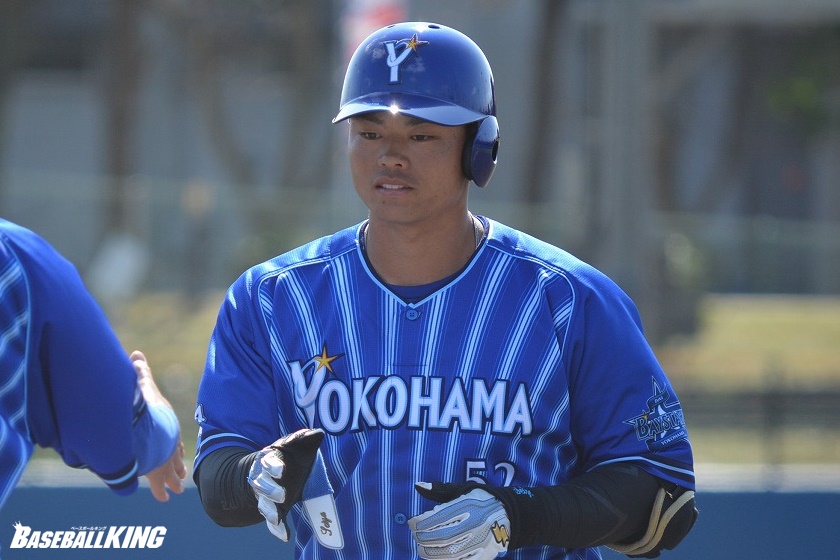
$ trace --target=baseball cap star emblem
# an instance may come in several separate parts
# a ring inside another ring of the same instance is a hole
[[[416,32],[412,37],[412,38],[407,41],[406,46],[415,52],[417,52],[417,50],[420,46],[427,45],[429,41],[423,41],[419,40]]]

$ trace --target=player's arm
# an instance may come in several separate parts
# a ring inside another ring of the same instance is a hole
[[[253,290],[258,289],[260,271],[259,267],[246,272],[231,286],[221,307],[210,342],[205,369],[198,391],[196,417],[200,427],[197,444],[194,477],[205,513],[220,526],[246,526],[265,520],[271,533],[284,541],[288,539],[285,517],[291,507],[300,500],[305,483],[314,463],[323,434],[320,430],[304,429],[282,436],[278,431],[273,369],[270,364],[271,350],[260,305]]]
[[[151,492],[158,501],[168,501],[165,485],[178,494],[184,490],[181,481],[186,476],[179,422],[174,410],[158,389],[144,355],[138,351],[128,358],[92,298],[86,297],[79,302],[74,316],[78,329],[84,324],[98,325],[98,330],[91,328],[88,336],[74,337],[72,324],[66,324],[61,333],[56,335],[52,344],[53,368],[61,372],[53,377],[53,395],[61,394],[61,404],[56,404],[61,432],[69,436],[64,441],[80,442],[72,447],[90,468],[101,475],[100,455],[110,455],[113,464],[121,457],[127,464],[133,461],[135,466],[132,478],[150,474]],[[88,420],[85,414],[67,403],[67,397],[78,393],[93,394],[90,386],[96,386],[101,393],[98,409],[103,416]],[[63,351],[53,349],[66,345],[74,347],[74,361],[65,360]],[[115,452],[125,444],[126,439],[130,447],[126,452]],[[89,322],[84,316],[86,311],[92,317]],[[91,366],[85,371],[81,371],[85,364]]]
[[[186,476],[185,466],[177,464],[180,441],[179,424],[174,412],[157,389],[147,366],[142,376],[132,365],[103,311],[85,286],[75,267],[43,240],[31,233],[19,237],[18,254],[26,271],[32,299],[33,316],[38,316],[37,327],[31,334],[42,376],[31,381],[30,399],[36,412],[29,418],[31,432],[38,445],[55,448],[69,466],[87,468],[96,474],[117,494],[128,494],[136,489],[138,476],[152,472],[168,463],[176,473],[175,478]],[[166,484],[180,492],[180,480],[176,483],[170,475]],[[164,488],[154,488],[155,498],[166,500]]]
[[[258,453],[259,446],[256,442],[270,441],[276,437],[276,426],[271,425],[274,389],[272,385],[270,368],[263,357],[271,354],[256,333],[259,321],[252,316],[250,302],[255,297],[251,290],[255,283],[245,273],[231,286],[221,306],[209,345],[205,369],[198,389],[196,418],[199,428],[193,477],[205,512],[218,525],[228,527],[248,526],[263,520],[257,508],[257,499],[246,480]],[[257,428],[241,434],[242,427]]]
[[[629,555],[656,557],[663,548],[674,548],[690,530],[696,517],[692,492],[665,482],[630,463],[618,463],[600,467],[558,486],[528,488],[516,487],[499,488],[473,483],[450,483],[418,484],[417,489],[424,496],[443,504],[409,521],[422,558],[460,558],[466,549],[451,553],[454,529],[452,523],[465,509],[474,508],[484,513],[473,517],[473,526],[464,528],[464,546],[479,542],[480,558],[492,558],[502,551],[537,545],[577,548],[610,545]],[[444,548],[451,552],[442,553]]]
[[[184,489],[182,480],[186,477],[187,471],[184,461],[184,447],[180,437],[179,423],[172,406],[160,391],[153,377],[145,356],[141,351],[135,351],[129,356],[136,371],[138,386],[142,399],[135,403],[137,419],[134,425],[134,436],[138,465],[138,474],[147,476],[152,494],[159,501],[164,502],[169,500],[168,488],[178,494],[182,493]],[[174,451],[170,451],[174,443]]]
[[[209,517],[221,526],[246,526],[265,520],[270,531],[283,541],[288,541],[289,533],[286,523],[286,517],[290,509],[301,499],[304,486],[312,470],[318,448],[325,434],[321,430],[303,429],[278,439],[258,452],[251,452],[239,447],[223,447],[208,454],[201,463],[196,474],[197,484],[203,506]]]
[[[243,448],[228,446],[210,452],[203,460],[194,475],[201,502],[208,516],[218,525],[228,527],[238,527],[252,525],[264,520],[257,509],[257,499],[248,482],[248,475],[259,452],[251,452]]]

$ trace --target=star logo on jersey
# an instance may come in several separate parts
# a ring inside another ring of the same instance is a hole
[[[324,344],[321,355],[312,358],[317,365],[316,372],[322,368],[325,368],[332,373],[334,373],[332,368],[331,363],[342,355],[330,356],[329,357],[326,344]]]
[[[653,394],[647,401],[645,410],[642,414],[624,421],[634,427],[638,440],[645,441],[650,451],[658,451],[679,440],[687,438],[687,434],[683,412],[680,404],[668,389],[660,387],[657,381],[653,378]]]
[[[414,53],[418,51],[419,47],[429,45],[429,41],[421,41],[416,33],[409,39],[405,39],[397,41],[389,41],[384,43],[388,55],[386,61],[390,71],[389,83],[394,84],[400,82],[399,73],[400,66]]]

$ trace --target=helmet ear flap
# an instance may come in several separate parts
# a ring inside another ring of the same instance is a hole
[[[495,116],[488,116],[475,124],[473,138],[466,138],[462,160],[462,166],[464,175],[475,182],[480,187],[486,187],[495,169],[500,140],[500,135],[498,122]]]

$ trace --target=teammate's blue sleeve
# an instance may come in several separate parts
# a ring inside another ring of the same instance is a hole
[[[137,460],[138,475],[145,475],[159,466],[169,459],[174,450],[179,438],[179,423],[174,411],[166,405],[147,406],[146,411],[134,425],[134,448]]]
[[[23,266],[32,303],[32,311],[27,370],[28,374],[27,419],[33,441],[40,446],[54,448],[68,465],[91,470],[117,493],[128,494],[138,486],[137,477],[161,464],[174,451],[178,438],[172,416],[147,409],[138,389],[136,372],[100,307],[86,288],[75,267],[45,241],[28,230],[13,230],[14,249]]]
[[[0,508],[21,476],[32,453],[33,447],[26,422],[26,343],[28,336],[30,319],[29,302],[23,270],[15,256],[6,245],[2,229],[5,223],[0,219],[0,388],[0,483]]]
[[[575,289],[579,300],[572,321],[569,361],[572,423],[574,427],[574,437],[582,450],[581,463],[585,470],[620,461],[631,461],[652,474],[689,489],[694,490],[693,458],[681,406],[672,386],[644,335],[642,323],[635,304],[613,281],[593,269],[579,275]]]

